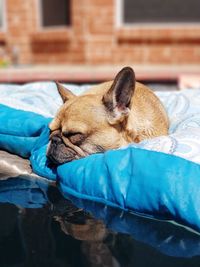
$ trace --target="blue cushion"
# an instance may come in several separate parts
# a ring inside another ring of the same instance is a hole
[[[12,153],[16,154],[22,157],[27,158],[31,156],[31,151],[36,144],[40,136],[44,129],[52,119],[44,117],[40,115],[35,113],[12,108],[1,104],[0,105],[0,148]]]
[[[61,191],[68,194],[118,207],[156,218],[171,219],[200,231],[200,211],[199,213],[200,199],[199,191],[200,185],[200,165],[178,157],[158,152],[132,147],[128,147],[125,149],[109,151],[103,154],[98,154],[66,164],[62,165],[57,168],[51,166],[46,157],[46,150],[49,134],[48,125],[52,118],[46,118],[36,113],[10,108],[0,104],[0,118],[1,122],[0,131],[0,148],[24,157],[30,158],[31,163],[34,171],[38,174],[59,182]]]
[[[129,147],[127,149],[121,150],[109,151],[103,154],[98,154],[66,164],[59,166],[57,170],[60,187],[63,192],[74,196],[99,202],[126,210],[133,211],[150,217],[166,219],[174,219],[178,222],[189,226],[196,230],[200,230],[200,212],[199,214],[200,200],[199,190],[200,186],[200,166],[196,164],[175,156],[162,153]]]

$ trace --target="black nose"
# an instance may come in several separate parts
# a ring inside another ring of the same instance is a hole
[[[51,139],[51,142],[49,144],[46,155],[47,157],[52,163],[57,165],[58,164],[57,157],[59,153],[58,149],[61,145],[62,147],[62,142],[61,138],[57,136],[53,136]]]
[[[62,150],[64,146],[61,136],[59,134],[55,134],[50,138],[50,142],[47,150],[47,154],[46,155],[49,160],[54,164],[58,165],[62,163],[60,158],[62,154]]]
[[[52,135],[51,141],[52,143],[57,145],[62,143],[62,140],[60,136],[58,135],[54,135],[53,137]]]

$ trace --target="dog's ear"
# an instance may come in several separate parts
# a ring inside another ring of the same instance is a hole
[[[110,89],[108,91],[103,97],[102,101],[105,106],[108,113],[108,120],[110,124],[115,124],[119,122],[122,122],[127,115],[128,117],[129,111],[130,113],[131,100],[134,93],[135,87],[135,75],[133,69],[129,67],[125,67],[117,74]]]
[[[57,82],[55,82],[59,93],[64,103],[70,99],[71,99],[75,97],[76,97],[71,91],[67,89],[61,84]]]

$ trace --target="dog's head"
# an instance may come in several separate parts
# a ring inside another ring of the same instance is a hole
[[[47,153],[49,159],[56,164],[62,164],[94,153],[103,152],[109,149],[114,149],[126,144],[128,144],[124,136],[126,120],[129,114],[131,104],[131,100],[134,93],[135,85],[135,76],[133,71],[130,67],[126,67],[118,73],[113,82],[104,83],[99,86],[96,92],[94,88],[94,93],[88,93],[78,96],[75,95],[60,84],[57,83],[58,90],[64,102],[58,113],[49,126],[51,131],[50,140]]]

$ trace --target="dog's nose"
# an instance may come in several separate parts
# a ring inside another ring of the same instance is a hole
[[[51,142],[57,145],[62,143],[62,140],[60,136],[58,135],[54,135],[53,137],[52,135]]]

